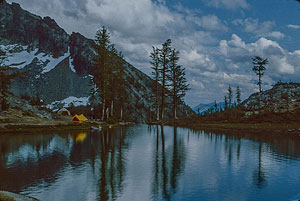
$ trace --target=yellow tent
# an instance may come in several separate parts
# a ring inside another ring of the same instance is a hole
[[[82,123],[88,120],[83,114],[79,115],[76,115],[72,117],[72,122],[81,123]]]

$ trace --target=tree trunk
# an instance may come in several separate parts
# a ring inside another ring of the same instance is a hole
[[[105,99],[104,98],[102,105],[102,119],[101,117],[102,121],[105,121],[106,113],[105,103]]]
[[[157,104],[156,109],[156,119],[158,122],[159,118],[159,106]]]
[[[159,119],[159,103],[158,98],[159,94],[157,93],[159,93],[158,82],[158,76],[156,76],[156,95],[155,99],[156,97],[155,101],[156,113],[156,121],[160,120]]]
[[[121,105],[120,118],[120,122],[122,122],[123,118],[123,107]]]
[[[261,93],[262,92],[261,85],[261,71],[259,71],[259,83],[258,81],[259,87],[259,92]]]
[[[174,119],[177,119],[177,103],[175,103],[174,108]]]
[[[161,116],[160,120],[162,120],[164,117],[165,101],[165,68],[166,68],[164,65],[163,69],[163,73],[162,88],[162,97],[161,102],[162,100],[161,105]]]
[[[112,119],[113,116],[113,112],[114,104],[114,100],[113,102],[112,100],[110,110],[111,110],[110,113]]]

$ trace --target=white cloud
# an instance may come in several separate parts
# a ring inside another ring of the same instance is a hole
[[[196,68],[197,69],[202,69],[210,71],[212,71],[216,70],[216,65],[209,55],[201,53],[194,49],[188,51],[186,50],[181,51],[182,59],[181,63],[185,66],[191,69],[191,70]]]
[[[280,57],[282,58],[275,57],[271,57],[273,63],[277,63],[279,65],[275,66],[277,67],[277,71],[283,74],[293,74],[295,71],[295,67],[290,64],[289,64],[287,57]]]
[[[133,36],[138,36],[142,35],[143,37],[147,36],[152,37],[165,31],[164,27],[169,24],[176,23],[180,24],[181,18],[171,14],[168,8],[160,4],[156,4],[149,0],[104,0],[100,1],[94,0],[87,0],[86,9],[88,13],[93,15],[94,20],[98,20],[98,21],[106,24],[114,30],[120,32],[124,34],[133,34]]]
[[[269,59],[269,64],[267,67],[266,75],[274,79],[280,76],[283,78],[287,78],[291,75],[294,75],[295,73],[300,71],[300,67],[298,63],[300,60],[300,56],[299,51],[289,52],[281,47],[277,42],[265,38],[261,38],[255,42],[246,44],[240,37],[233,33],[231,41],[222,40],[219,44],[219,51],[225,61],[227,61],[227,65],[233,65],[239,63],[244,64],[242,65],[251,67],[251,57],[252,57],[257,55]]]
[[[250,6],[247,2],[246,0],[203,0],[207,5],[218,8],[223,8],[233,10],[241,8],[244,9],[248,9]]]
[[[286,26],[289,28],[298,29],[300,29],[300,26],[298,25],[294,25],[290,24]]]
[[[276,24],[274,21],[267,21],[259,22],[259,19],[247,18],[245,19],[237,19],[233,21],[233,24],[237,26],[242,26],[242,27],[245,32],[252,33],[256,35],[256,37],[271,37],[277,39],[285,38],[283,37],[286,36],[282,33],[278,31],[272,31]]]
[[[272,31],[274,32],[269,32],[271,33],[267,34],[267,36],[272,37],[276,39],[281,39],[285,37],[286,36],[282,33],[278,31]]]
[[[198,26],[202,27],[207,30],[220,30],[227,31],[228,29],[221,21],[217,16],[213,15],[208,15],[200,18],[196,18],[195,21],[195,22]]]

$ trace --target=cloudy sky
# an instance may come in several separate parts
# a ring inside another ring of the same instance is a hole
[[[55,19],[59,25],[65,29],[68,33],[79,32],[89,38],[93,38],[97,30],[103,25],[107,27],[111,33],[111,40],[124,55],[130,63],[147,74],[151,75],[149,56],[153,46],[159,46],[168,38],[172,39],[173,45],[181,54],[180,63],[186,68],[187,78],[191,88],[185,99],[190,106],[217,101],[223,101],[228,85],[241,87],[243,99],[259,89],[256,85],[257,79],[252,70],[251,57],[258,55],[269,59],[267,70],[263,78],[263,89],[268,89],[278,81],[300,81],[300,4],[294,0],[180,0],[29,0],[13,0],[20,3],[23,8],[41,16],[49,16]]]

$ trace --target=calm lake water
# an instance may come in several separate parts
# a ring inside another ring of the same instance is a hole
[[[300,197],[300,139],[269,133],[254,134],[243,131],[209,132],[179,128],[141,125],[110,129],[99,132],[73,132],[44,134],[0,135],[0,189],[35,197],[43,201],[71,201],[118,200],[123,201],[170,200],[205,201],[224,200],[228,201],[259,200],[270,200],[274,201],[293,200]]]

